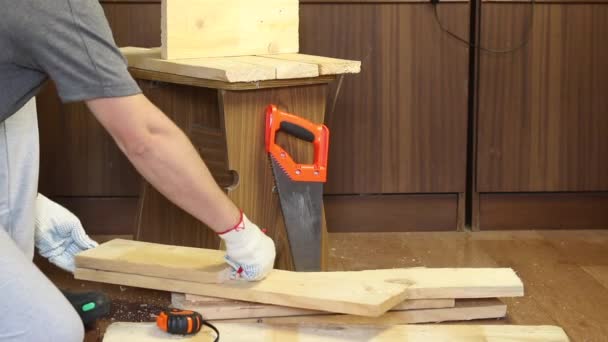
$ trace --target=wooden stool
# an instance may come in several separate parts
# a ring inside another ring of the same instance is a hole
[[[145,49],[138,49],[133,53],[123,51],[129,60],[130,72],[138,81],[145,95],[164,112],[185,132],[199,152],[216,180],[226,191],[231,200],[247,214],[250,219],[261,227],[268,229],[268,234],[274,239],[277,249],[276,269],[294,270],[292,257],[277,193],[273,191],[274,178],[264,143],[264,108],[272,103],[287,111],[317,123],[324,123],[328,84],[336,79],[337,71],[358,72],[358,64],[353,69],[351,61],[334,60],[332,74],[293,79],[270,79],[252,82],[231,82],[190,76],[164,72],[162,67],[167,61],[158,60],[155,52]],[[220,240],[214,232],[197,220],[171,203],[144,181],[134,239],[151,242],[216,249],[220,248]],[[289,136],[280,136],[279,142],[296,160],[304,163],[312,161],[313,151],[311,144]],[[327,241],[327,228],[323,217],[322,260],[322,269],[326,269]],[[338,68],[335,63],[351,63],[350,69]],[[193,66],[202,64],[197,60],[191,60]],[[285,61],[276,60],[278,64],[284,65]],[[328,168],[331,173],[331,160]]]

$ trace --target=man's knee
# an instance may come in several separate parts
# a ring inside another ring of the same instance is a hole
[[[82,342],[84,339],[84,328],[80,318],[72,306],[68,304],[57,309],[56,314],[39,320],[39,326],[35,328],[40,330],[34,334],[36,335],[43,334],[41,339],[38,341],[77,342]]]

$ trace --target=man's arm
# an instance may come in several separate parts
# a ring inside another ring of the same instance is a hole
[[[205,223],[216,232],[224,231],[236,225],[240,218],[240,211],[229,199],[216,183],[209,171],[197,152],[183,132],[166,116],[144,96],[140,95],[90,100],[87,104],[95,116],[111,135],[123,152],[142,176],[171,201],[198,219]]]
[[[195,149],[182,131],[142,94],[122,97],[104,98],[87,101],[87,104],[96,117],[112,136],[121,149],[136,168],[152,185],[174,203],[206,224],[220,235],[226,244],[226,261],[233,268],[229,275],[233,278],[244,278],[248,280],[259,280],[265,277],[273,267],[276,254],[274,242],[267,236],[236,207],[218,186]]]

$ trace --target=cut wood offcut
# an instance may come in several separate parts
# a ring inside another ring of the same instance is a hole
[[[466,298],[489,298],[523,296],[523,284],[511,268],[479,268],[441,269],[421,268],[376,270],[349,272],[308,272],[302,273],[274,270],[263,280],[258,282],[230,281],[218,284],[219,274],[226,267],[222,251],[165,245],[116,239],[77,255],[75,277],[79,279],[156,289],[308,309],[367,316],[379,316],[407,299]]]

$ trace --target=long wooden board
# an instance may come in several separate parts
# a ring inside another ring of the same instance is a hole
[[[390,311],[378,317],[368,317],[349,315],[321,314],[301,316],[271,317],[226,320],[226,322],[249,323],[286,324],[296,324],[300,323],[315,324],[376,325],[410,324],[425,323],[435,323],[457,321],[467,321],[481,319],[495,319],[505,317],[507,310],[506,305],[497,299],[479,299],[475,300],[460,300],[456,302],[456,306],[452,308],[426,309]]]
[[[265,0],[261,1],[241,0],[163,0],[161,5],[162,51],[162,59],[171,59],[233,56],[277,53],[297,53],[299,49],[299,0]]]
[[[192,77],[229,82],[250,82],[276,79],[277,72],[275,67],[267,65],[249,63],[227,58],[201,58],[197,59],[167,60],[160,59],[160,53],[159,49],[148,49],[128,47],[121,49],[130,67]]]
[[[438,269],[422,268],[375,270],[348,272],[311,272],[299,273],[274,269],[263,281],[252,283],[241,281],[227,281],[221,284],[216,283],[225,267],[222,251],[164,245],[117,239],[103,244],[96,248],[81,253],[76,256],[76,278],[187,293],[308,309],[371,316],[379,316],[406,299],[467,298],[489,298],[523,296],[523,285],[513,270],[504,268]]]
[[[358,284],[331,286],[342,282],[338,281],[325,282],[321,280],[309,282],[295,281],[291,279],[276,279],[272,281],[265,280],[257,283],[235,282],[219,284],[207,283],[202,283],[116,272],[77,268],[74,273],[76,279],[102,282],[129,286],[171,291],[192,293],[217,297],[225,297],[240,300],[308,309],[368,316],[380,316],[394,306],[405,299],[405,286],[397,284],[370,282],[363,284]]]
[[[320,75],[346,74],[351,73],[359,73],[361,69],[361,62],[357,61],[347,60],[328,57],[319,56],[304,54],[276,54],[272,55],[263,55],[263,57],[281,60],[284,61],[288,61],[304,63],[312,63],[318,65]]]
[[[328,314],[328,312],[287,307],[283,306],[229,300],[218,298],[172,293],[172,306],[181,309],[191,310],[204,313],[206,319],[211,320],[278,317]],[[435,308],[450,308],[455,306],[455,300],[451,299],[447,299],[425,300],[418,300],[404,301],[391,310],[409,310]],[[193,300],[187,300],[188,296]]]
[[[130,67],[140,69],[211,80],[215,80],[227,82],[252,82],[279,79],[310,78],[318,77],[321,73],[325,75],[330,75],[348,73],[358,73],[360,69],[360,61],[344,60],[317,56],[294,54],[262,56],[246,56],[166,60],[160,59],[161,53],[160,48],[152,48],[124,47],[120,49]]]
[[[540,342],[565,342],[569,340],[562,328],[554,326],[481,325],[420,325],[370,326],[329,325],[325,326],[313,325],[273,325],[250,323],[216,323],[222,342],[256,342],[260,341],[303,342],[351,342],[355,341],[388,342],[400,341],[417,342],[472,342],[476,341],[495,342],[517,341]],[[159,330],[154,323],[128,323],[121,322],[111,324],[105,334],[103,342],[155,342],[175,339],[175,336],[171,336]],[[196,335],[180,337],[180,341],[199,342],[213,341],[215,333],[206,328]]]
[[[398,304],[390,310],[406,310],[423,309],[440,308],[455,307],[455,299],[414,299],[412,300],[406,300]],[[228,299],[190,294],[185,294],[173,293],[171,298],[175,298],[180,301],[194,305],[203,305],[211,302],[215,303],[222,302],[233,302],[248,303],[248,302],[237,301]],[[257,303],[249,303],[253,304]]]

